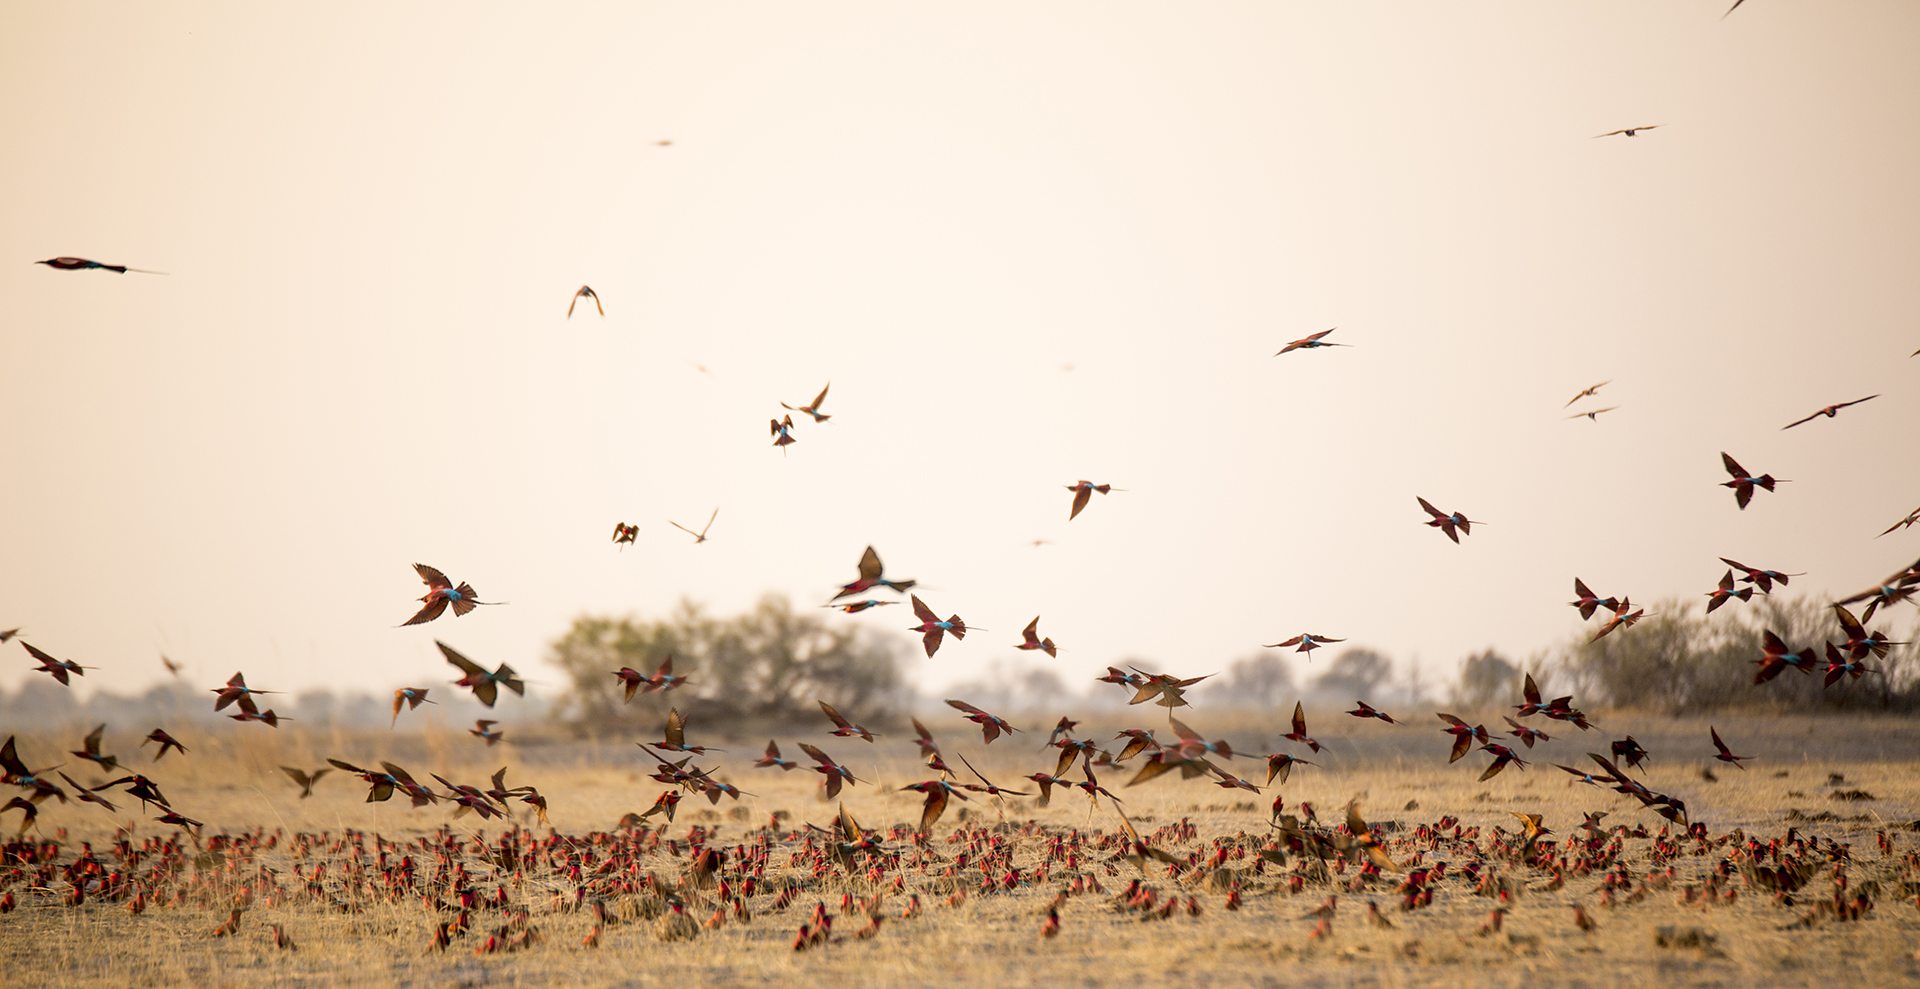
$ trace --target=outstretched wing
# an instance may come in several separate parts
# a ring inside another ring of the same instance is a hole
[[[440,650],[448,662],[458,668],[465,674],[472,677],[485,677],[485,670],[440,640],[435,640],[435,644]]]
[[[429,587],[434,589],[449,588],[453,586],[451,582],[442,572],[435,568],[427,565],[415,563],[414,568],[420,577]]]

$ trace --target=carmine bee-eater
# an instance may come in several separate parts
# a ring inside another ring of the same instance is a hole
[[[463,582],[456,586],[440,571],[433,567],[416,563],[414,569],[429,589],[427,594],[422,596],[423,607],[412,617],[403,623],[402,627],[425,623],[438,617],[450,607],[456,616],[462,616],[470,612],[480,605],[489,605],[502,603],[480,601],[470,584]]]
[[[1727,453],[1722,452],[1723,465],[1732,480],[1720,484],[1734,490],[1738,507],[1744,510],[1752,499],[1754,490],[1758,488],[1773,492],[1777,483],[1790,483],[1785,479],[1778,479],[1769,474],[1753,476]]]
[[[1088,504],[1093,493],[1097,492],[1104,495],[1116,490],[1124,490],[1115,488],[1110,484],[1095,484],[1086,480],[1080,480],[1065,488],[1074,493],[1069,516],[1070,521],[1078,515]]]
[[[867,546],[858,564],[858,579],[845,585],[830,600],[835,601],[869,591],[876,587],[885,587],[900,593],[905,593],[916,584],[916,579],[892,580],[885,578],[883,564],[872,546]]]
[[[136,268],[120,265],[106,264],[82,258],[67,256],[63,256],[35,262],[59,270],[71,271],[82,270],[104,270],[119,273],[134,272],[138,273],[167,274],[162,272]]]
[[[961,617],[956,614],[945,620],[939,619],[935,613],[916,596],[910,596],[910,601],[915,614],[922,622],[918,625],[909,627],[909,630],[922,633],[925,652],[930,659],[942,644],[944,634],[950,633],[957,639],[963,639],[969,628]]]
[[[1420,506],[1432,517],[1425,524],[1439,529],[1458,545],[1460,534],[1471,534],[1471,527],[1475,522],[1459,512],[1443,513],[1422,497],[1416,496]]]

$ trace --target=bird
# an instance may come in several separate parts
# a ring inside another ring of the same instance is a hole
[[[710,515],[708,523],[698,533],[676,522],[670,520],[670,524],[684,532],[694,536],[696,545],[707,542],[707,533],[717,515],[717,506]]]
[[[769,740],[764,754],[752,764],[757,768],[778,768],[785,772],[800,768],[797,762],[782,757],[774,740]]]
[[[1456,544],[1460,543],[1459,534],[1471,534],[1471,526],[1475,523],[1459,512],[1443,513],[1422,497],[1416,496],[1420,506],[1432,517],[1424,524],[1440,529]]]
[[[612,542],[623,547],[634,543],[639,531],[637,525],[623,522],[617,522],[612,537]]]
[[[1076,518],[1090,501],[1091,495],[1095,492],[1105,495],[1116,489],[1110,484],[1095,484],[1086,480],[1080,480],[1065,487],[1074,494],[1070,509],[1069,521]]]
[[[1723,20],[1746,1],[1744,0],[1734,0],[1734,2],[1723,15]]]
[[[104,772],[113,772],[119,765],[116,757],[103,754],[101,750],[106,724],[99,725],[84,738],[82,750],[69,752],[73,755],[95,764]]]
[[[158,743],[159,747],[154,758],[155,763],[171,748],[184,754],[187,750],[179,741],[163,729],[155,728],[146,737],[141,744],[142,748],[148,742]]]
[[[935,613],[916,596],[910,596],[910,603],[921,624],[908,629],[922,633],[925,652],[930,659],[942,643],[944,634],[950,633],[957,639],[963,639],[969,630],[963,619],[956,614],[945,620],[940,620]]]
[[[435,644],[443,654],[447,662],[463,671],[463,677],[453,682],[457,686],[467,687],[484,706],[493,707],[497,698],[499,687],[504,686],[521,696],[525,695],[525,684],[511,667],[503,662],[494,672],[489,672],[443,642],[435,639]]]
[[[1724,573],[1715,590],[1706,593],[1710,600],[1705,612],[1710,614],[1730,599],[1737,599],[1745,602],[1750,600],[1755,591],[1755,587],[1749,586],[1734,590],[1733,571],[1729,570]]]
[[[652,747],[668,751],[700,755],[710,751],[718,752],[723,750],[697,745],[690,745],[685,742],[687,720],[675,707],[669,710],[663,730],[663,740],[652,743]]]
[[[1895,522],[1879,535],[1884,536],[1899,529],[1908,528],[1920,522],[1920,508],[1916,508],[1900,520]],[[0,641],[5,641],[1,637]]]
[[[1268,772],[1267,785],[1272,785],[1277,781],[1282,784],[1286,783],[1290,775],[1291,770],[1294,765],[1315,765],[1315,763],[1285,753],[1267,754],[1267,766]]]
[[[333,770],[327,766],[309,772],[293,767],[281,766],[282,771],[288,775],[301,789],[300,799],[305,799],[311,796],[314,786],[320,778]]]
[[[796,406],[781,402],[782,407],[793,411],[797,411],[810,416],[815,423],[823,423],[832,417],[817,410],[823,405],[830,386],[830,382],[810,403]]]
[[[455,616],[463,616],[483,604],[489,605],[501,603],[480,601],[470,584],[463,582],[456,586],[440,571],[433,567],[416,563],[414,569],[429,589],[428,593],[420,598],[424,605],[413,617],[402,623],[402,627],[425,623],[437,618],[451,606]]]
[[[930,830],[947,808],[950,798],[956,796],[963,800],[969,799],[964,792],[944,780],[936,779],[910,784],[900,789],[922,792],[926,797],[918,830],[924,833]]]
[[[251,696],[258,694],[262,695],[280,693],[275,691],[251,688],[245,683],[243,672],[237,671],[229,679],[224,687],[210,689],[217,695],[215,704],[213,709],[217,712],[236,702],[242,702],[242,708],[250,705]]]
[[[962,700],[948,699],[947,704],[965,715],[966,719],[980,726],[983,733],[983,744],[989,744],[1002,733],[1015,733],[1019,731],[1001,718]]]
[[[1630,627],[1647,615],[1644,609],[1628,610],[1632,607],[1629,600],[1623,599],[1613,615],[1589,641],[1597,641],[1619,628]]]
[[[1353,345],[1326,341],[1322,339],[1339,327],[1333,327],[1287,343],[1282,349],[1274,354],[1275,357],[1297,349],[1313,349],[1334,346],[1351,346]]]
[[[823,712],[836,727],[830,734],[840,737],[859,737],[872,744],[877,735],[863,726],[852,723],[838,712],[833,706],[822,699],[817,702]]]
[[[770,434],[775,437],[772,445],[782,449],[783,453],[785,447],[797,441],[791,434],[793,423],[790,414],[780,419],[770,419]]]
[[[963,753],[960,757],[964,765],[980,780],[980,784],[957,784],[962,788],[996,797],[1003,795],[1024,796],[1030,795],[1025,791],[1016,791],[996,786],[967,759]],[[1045,801],[1041,800],[1041,805],[1045,807]]]
[[[1752,757],[1733,754],[1717,733],[1717,728],[1710,725],[1711,740],[1717,751],[1715,758],[1719,761],[1730,763],[1743,770],[1742,761]]]
[[[1470,725],[1455,715],[1436,712],[1438,718],[1448,725],[1442,732],[1455,736],[1449,758],[1449,763],[1456,762],[1465,755],[1476,741],[1484,744],[1489,741],[1488,732],[1484,725]]]
[[[1295,652],[1308,654],[1310,660],[1312,651],[1328,643],[1337,643],[1347,641],[1343,638],[1334,638],[1311,633],[1302,633],[1281,642],[1263,645],[1264,648],[1283,648],[1296,647]]]
[[[1579,577],[1575,577],[1574,584],[1577,599],[1569,604],[1580,611],[1583,620],[1590,619],[1598,609],[1604,608],[1610,612],[1617,611],[1621,602],[1616,597],[1598,598]]]
[[[1497,774],[1510,764],[1515,765],[1524,770],[1528,764],[1519,757],[1518,753],[1499,743],[1489,743],[1481,746],[1482,750],[1491,753],[1496,757],[1478,779],[1483,782]]]
[[[403,687],[395,690],[392,708],[392,719],[390,723],[390,728],[396,725],[398,716],[404,706],[409,710],[416,710],[423,703],[436,703],[426,698],[430,688]]]
[[[469,733],[480,738],[490,747],[494,745],[504,737],[503,731],[495,730],[491,727],[499,722],[494,720],[478,719],[474,729],[469,729]]]
[[[874,548],[870,545],[864,551],[858,565],[858,578],[842,586],[830,601],[834,601],[866,592],[876,587],[884,587],[900,593],[905,593],[916,584],[916,580],[892,580],[884,577],[884,567]]]
[[[35,262],[59,270],[71,271],[93,269],[110,271],[118,273],[137,272],[135,273],[167,274],[162,272],[119,265],[106,264],[82,258],[67,256],[63,256]]]
[[[1830,418],[1836,417],[1838,410],[1879,397],[1877,393],[1864,398],[1826,406],[1803,418],[1782,427],[1783,430],[1790,429],[1823,416]]]
[[[1755,488],[1761,488],[1770,492],[1774,490],[1777,483],[1788,483],[1786,479],[1776,479],[1770,474],[1764,474],[1757,477],[1753,476],[1728,454],[1722,451],[1723,467],[1733,479],[1720,485],[1734,490],[1739,508],[1744,510],[1751,499]]]
[[[1610,383],[1610,379],[1583,389],[1565,403],[1562,408],[1569,407],[1576,402],[1583,398],[1590,397],[1594,397],[1601,388]]]
[[[71,660],[60,660],[22,640],[21,644],[31,657],[38,661],[41,665],[37,672],[47,672],[54,680],[63,685],[70,685],[69,675],[84,676],[87,669],[93,669],[97,667],[84,667]]]
[[[1321,752],[1321,744],[1306,734],[1306,721],[1303,710],[1303,702],[1296,701],[1296,706],[1291,718],[1291,730],[1282,737],[1306,745],[1314,752]]]
[[[1372,707],[1364,701],[1356,701],[1356,709],[1344,713],[1359,718],[1374,718],[1389,724],[1400,724],[1393,718],[1384,712]]]
[[[1763,640],[1763,655],[1755,663],[1758,668],[1753,681],[1757,685],[1773,679],[1790,666],[1805,674],[1811,673],[1815,657],[1813,649],[1790,650],[1783,640],[1771,630],[1765,630]]]
[[[1023,641],[1014,647],[1018,650],[1039,650],[1051,657],[1057,657],[1057,648],[1051,638],[1040,638],[1037,631],[1038,615],[1023,630]]]
[[[1633,127],[1619,129],[1593,136],[1598,139],[1609,136],[1623,135],[1630,138],[1635,137],[1638,132],[1655,129],[1664,125],[1642,125]]]
[[[588,298],[592,299],[600,316],[604,317],[604,308],[598,295],[590,286],[583,284],[576,291],[570,300],[566,318],[570,319],[573,314],[575,306],[581,298]]]
[[[1790,577],[1805,576],[1805,573],[1786,573],[1765,569],[1752,568],[1731,559],[1723,557],[1719,560],[1733,569],[1745,574],[1738,579],[1742,582],[1756,585],[1762,594],[1770,594],[1773,582],[1777,582],[1783,586],[1790,584]]]
[[[813,769],[824,777],[827,799],[835,799],[839,794],[843,783],[861,783],[850,769],[837,763],[823,751],[808,743],[802,742],[799,748],[817,763]]]
[[[1597,416],[1603,413],[1616,410],[1618,406],[1610,406],[1583,412],[1578,412],[1566,417],[1568,419],[1588,418],[1591,421],[1597,422]]]

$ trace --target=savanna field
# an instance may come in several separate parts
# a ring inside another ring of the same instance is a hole
[[[690,794],[673,819],[634,820],[664,788],[647,777],[657,763],[626,740],[534,736],[488,748],[454,730],[334,732],[320,743],[264,730],[205,734],[186,756],[127,759],[205,824],[196,832],[143,820],[133,798],[108,790],[120,810],[50,803],[39,827],[10,844],[1,886],[14,908],[0,920],[11,985],[551,985],[831,983],[932,986],[955,978],[1084,986],[1124,978],[1161,984],[1284,985],[1619,985],[1655,979],[1698,985],[1902,984],[1920,975],[1920,786],[1914,782],[1920,736],[1909,720],[1874,716],[1721,718],[1713,725],[1753,759],[1743,771],[1712,759],[1706,723],[1618,711],[1523,751],[1530,765],[1478,782],[1480,762],[1443,763],[1441,723],[1326,725],[1315,759],[1259,795],[1168,775],[1128,788],[1129,765],[1099,773],[1152,853],[1129,848],[1109,798],[1056,790],[1045,809],[1027,797],[957,799],[924,839],[916,838],[923,798],[900,787],[931,777],[900,733],[830,746],[860,780],[829,803],[814,772],[759,769],[725,774],[750,795],[714,805]],[[366,783],[336,770],[306,799],[277,766],[323,767],[327,755],[480,785],[504,765],[508,787],[537,783],[552,827],[511,801],[513,825],[395,798],[368,804]],[[1636,778],[1685,800],[1694,836],[1625,796],[1577,781],[1552,763],[1595,769],[1586,754],[1627,729],[1653,754]],[[944,751],[963,754],[999,787],[1033,792],[1026,774],[1054,768],[1038,722],[989,746],[929,715]],[[1286,746],[1267,716],[1185,714],[1245,752]],[[1341,850],[1350,799],[1393,867]],[[51,755],[66,736],[20,737],[19,752]],[[837,822],[843,804],[867,837],[859,850]],[[800,951],[794,941],[825,910],[827,932]],[[1519,814],[1537,814],[1548,833],[1528,844]],[[1081,737],[1111,736],[1105,725],[1081,724]],[[727,747],[752,755],[761,744],[740,738]],[[1292,820],[1272,826],[1275,796]]]

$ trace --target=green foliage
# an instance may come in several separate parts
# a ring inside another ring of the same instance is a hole
[[[695,715],[705,730],[720,731],[745,723],[790,723],[820,714],[816,703],[823,699],[857,721],[878,726],[903,706],[902,652],[893,642],[852,619],[833,620],[818,614],[796,612],[785,597],[769,594],[745,614],[724,618],[708,617],[698,605],[684,600],[663,618],[648,621],[632,617],[581,616],[551,647],[550,660],[565,672],[571,686],[563,710],[574,724],[588,728],[658,722],[670,705]],[[668,655],[674,658],[674,673],[691,676],[688,683],[667,693],[639,694],[627,705],[614,672],[625,665],[650,675]]]
[[[1910,646],[1896,646],[1885,659],[1867,659],[1867,665],[1883,672],[1823,687],[1824,641],[1844,639],[1829,604],[1814,599],[1756,595],[1751,602],[1731,602],[1709,617],[1695,601],[1665,600],[1649,607],[1649,615],[1634,626],[1618,629],[1598,642],[1589,642],[1603,616],[1598,616],[1549,665],[1539,682],[1545,695],[1574,693],[1577,705],[1607,705],[1665,711],[1676,714],[1731,708],[1771,708],[1784,710],[1913,708],[1920,698]],[[1812,647],[1821,658],[1815,672],[1807,676],[1789,668],[1767,684],[1752,682],[1765,630],[1773,630],[1793,649]],[[1886,619],[1878,615],[1872,627],[1886,627]]]

